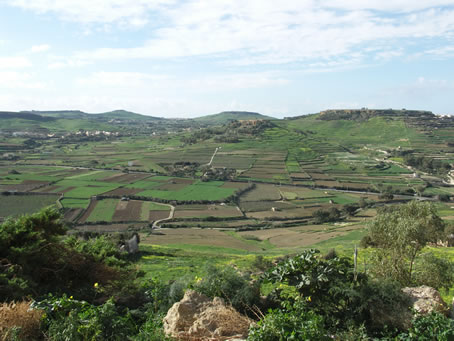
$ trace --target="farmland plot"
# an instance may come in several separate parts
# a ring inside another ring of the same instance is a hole
[[[195,217],[199,218],[208,217],[241,217],[242,215],[241,211],[235,206],[225,205],[177,205],[174,215],[175,218],[190,218]]]
[[[54,205],[59,196],[55,195],[0,195],[0,218],[4,218],[10,216],[15,216],[23,214],[30,214],[35,212],[46,206]]]

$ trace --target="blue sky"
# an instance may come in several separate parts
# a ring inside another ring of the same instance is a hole
[[[255,111],[278,117],[299,115],[332,108],[400,108],[429,110],[441,114],[454,114],[454,0],[392,0],[279,0],[92,0],[0,0],[0,110],[41,110],[78,109],[88,112],[102,112],[121,108],[149,115],[165,117],[191,117],[231,110]]]

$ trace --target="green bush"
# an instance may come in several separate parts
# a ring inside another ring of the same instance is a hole
[[[332,327],[357,316],[357,307],[361,297],[358,289],[368,281],[362,273],[355,276],[352,261],[347,258],[342,258],[336,257],[329,259],[324,259],[320,256],[319,251],[312,249],[290,258],[279,264],[265,275],[266,280],[276,284],[281,283],[295,288],[301,297],[311,298],[308,306],[316,312],[326,317],[326,322]],[[275,291],[276,295],[282,300],[281,290],[278,285]]]
[[[269,311],[263,319],[258,322],[256,326],[251,327],[247,340],[250,341],[269,341],[298,340],[331,340],[323,326],[323,318],[307,308],[301,300],[297,300],[295,303],[286,305],[285,309],[277,309]]]
[[[454,263],[447,259],[437,257],[431,253],[426,253],[421,257],[421,261],[418,265],[415,272],[415,281],[414,279],[416,285],[426,285],[435,288],[439,290],[442,289],[449,290],[454,284]]]
[[[431,340],[436,341],[450,341],[454,340],[454,320],[444,317],[446,316],[433,312],[427,315],[415,317],[412,323],[412,327],[406,332],[398,335],[397,340],[408,341],[427,341]]]
[[[137,334],[137,327],[127,310],[123,315],[118,312],[114,303],[111,299],[99,306],[95,306],[83,301],[74,300],[65,295],[60,298],[50,296],[46,299],[39,302],[34,302],[33,307],[44,310],[43,324],[43,328],[48,338],[55,341],[77,340],[127,340],[129,336]]]
[[[208,265],[206,271],[206,275],[198,282],[194,286],[194,290],[195,290],[211,298],[220,297],[224,299],[239,311],[247,313],[250,312],[250,307],[259,304],[260,296],[260,284],[257,282],[251,282],[250,276],[246,274],[240,274],[233,268],[228,266],[223,268],[218,268],[212,265]]]

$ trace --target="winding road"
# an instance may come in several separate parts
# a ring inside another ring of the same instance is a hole
[[[174,214],[175,208],[173,205],[160,203],[158,204],[163,205],[170,207],[170,212],[168,217],[166,218],[160,219],[153,222],[152,229],[158,229],[160,228],[158,224],[162,223],[161,222],[169,220],[173,218]]]

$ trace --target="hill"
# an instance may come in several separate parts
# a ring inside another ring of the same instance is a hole
[[[196,118],[194,120],[200,123],[216,125],[224,124],[234,120],[272,120],[276,118],[268,116],[263,115],[255,112],[239,111],[226,111],[216,114],[208,115]]]
[[[24,112],[6,112],[0,111],[0,119],[5,119],[12,120],[16,119],[20,120],[24,120],[39,121],[44,122],[53,121],[54,119],[50,117],[44,117],[40,115],[32,113]]]
[[[122,120],[145,121],[157,120],[161,120],[163,118],[152,117],[154,116],[148,116],[124,110],[116,110],[108,112],[100,113],[88,113],[78,110],[62,110],[58,111],[25,111],[21,113],[29,113],[47,117],[52,117],[66,119],[79,119],[83,118],[87,119],[108,120],[115,119]]]
[[[94,114],[97,119],[115,119],[120,120],[141,121],[149,121],[164,120],[164,118],[160,118],[151,116],[148,116],[128,111],[124,110],[117,110],[113,111],[103,113],[95,114]]]

